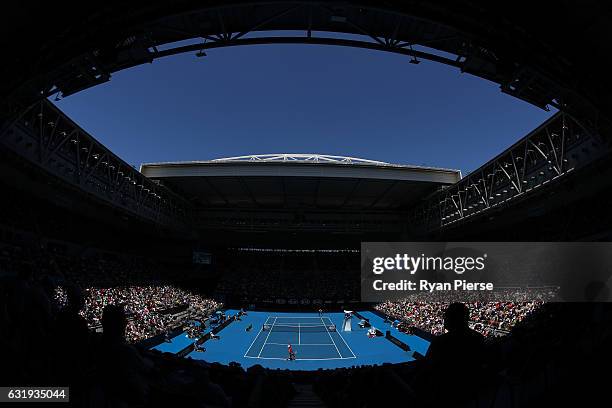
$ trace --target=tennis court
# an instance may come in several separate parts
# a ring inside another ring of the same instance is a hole
[[[240,320],[234,321],[220,332],[218,340],[210,340],[205,343],[206,352],[191,352],[187,357],[195,360],[225,364],[237,363],[246,368],[257,365],[274,369],[308,370],[329,369],[359,365],[406,362],[414,360],[413,353],[418,351],[422,356],[426,354],[429,343],[417,336],[402,333],[393,328],[380,316],[368,311],[360,311],[361,315],[369,319],[371,323],[382,331],[391,330],[394,335],[412,348],[408,353],[383,337],[368,338],[366,328],[359,328],[357,318],[352,318],[352,331],[343,331],[344,312],[327,312],[322,315],[312,312],[291,312],[249,311]],[[291,344],[296,354],[296,361],[287,361],[288,353],[287,344]],[[225,313],[230,316],[237,314],[238,310],[228,309]]]
[[[296,360],[322,360],[355,359],[356,356],[329,317],[302,317],[268,316],[261,328],[244,355],[245,358],[270,360],[286,360],[288,356],[287,345],[291,344],[296,355]]]

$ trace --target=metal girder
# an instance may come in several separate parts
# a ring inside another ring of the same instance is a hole
[[[96,197],[130,212],[137,216],[167,226],[178,227],[187,225],[188,205],[182,198],[147,178],[115,155],[72,121],[62,112],[47,100],[43,100],[35,105],[0,133],[0,145],[59,178]]]
[[[594,161],[610,151],[610,147],[602,145],[600,138],[592,134],[576,120],[567,113],[559,112],[508,149],[452,186],[447,187],[431,196],[413,211],[410,220],[414,225],[423,225],[430,230],[442,228],[482,215],[491,209],[510,204],[516,199],[529,196],[543,186],[559,182],[565,175]]]
[[[240,177],[238,179],[241,186],[250,199],[253,205],[258,206],[260,206],[260,204],[257,200],[252,190],[249,188],[248,183],[245,182],[244,178]]]
[[[346,195],[345,199],[342,204],[342,207],[346,206],[350,201],[357,190],[361,184],[363,179],[358,179],[354,184],[350,192]]]
[[[225,204],[225,205],[229,205],[229,201],[225,195],[207,178],[203,178],[204,183],[205,183],[210,190],[214,192],[214,194],[222,200]]]
[[[390,163],[353,157],[327,155],[319,154],[309,154],[297,153],[295,154],[284,153],[280,154],[265,154],[241,156],[222,158],[212,160],[212,162],[228,163],[239,162],[296,162],[319,163],[355,164],[386,166],[390,166]]]
[[[378,203],[385,199],[392,189],[398,184],[398,180],[395,180],[390,182],[383,192],[370,203],[367,208],[371,209],[375,208]]]

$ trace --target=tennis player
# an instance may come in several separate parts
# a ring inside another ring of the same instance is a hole
[[[291,345],[289,343],[288,345],[288,356],[287,360],[295,360],[296,358],[295,353]]]

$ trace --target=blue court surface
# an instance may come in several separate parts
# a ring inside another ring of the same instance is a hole
[[[177,353],[189,345],[194,343],[195,339],[190,339],[185,332],[171,338],[171,342],[164,342],[152,348],[163,352]]]
[[[269,316],[244,355],[245,358],[281,360],[286,360],[288,355],[288,345],[291,344],[296,356],[296,360],[308,360],[313,361],[343,359],[357,359],[355,355],[340,333],[336,331],[332,321],[329,317],[277,316]]]
[[[367,338],[367,329],[358,328],[359,319],[352,317],[352,331],[342,331],[344,313],[325,313],[321,316],[316,313],[288,313],[248,311],[241,321],[235,321],[219,332],[220,340],[210,340],[204,343],[206,351],[190,353],[187,358],[227,364],[237,362],[246,368],[257,364],[269,368],[301,370],[311,370],[376,364],[405,362],[414,360],[413,352],[426,353],[429,342],[419,337],[402,333],[393,328],[379,316],[371,312],[360,312],[375,327],[384,333],[389,329],[394,336],[410,346],[411,351],[406,352],[383,337]],[[287,344],[291,344],[296,356],[296,360],[288,361]],[[164,347],[168,352],[175,340],[179,340],[182,345],[185,334],[180,334]],[[225,312],[231,316],[237,314],[237,310],[229,310]],[[246,331],[248,325],[252,325],[252,330]]]

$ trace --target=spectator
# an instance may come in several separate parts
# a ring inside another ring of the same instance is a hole
[[[444,327],[448,332],[433,339],[426,354],[425,367],[423,374],[425,383],[421,394],[426,399],[432,399],[437,403],[446,403],[466,400],[473,396],[471,392],[474,383],[480,384],[483,372],[485,351],[484,344],[484,337],[468,327],[469,313],[468,307],[461,303],[454,303],[449,305],[444,314]]]
[[[103,329],[102,347],[98,364],[101,368],[102,379],[106,392],[113,402],[139,405],[147,403],[150,390],[149,378],[153,370],[153,363],[144,357],[132,346],[126,343],[125,336],[127,321],[123,307],[114,305],[109,305],[104,308],[102,321]]]

